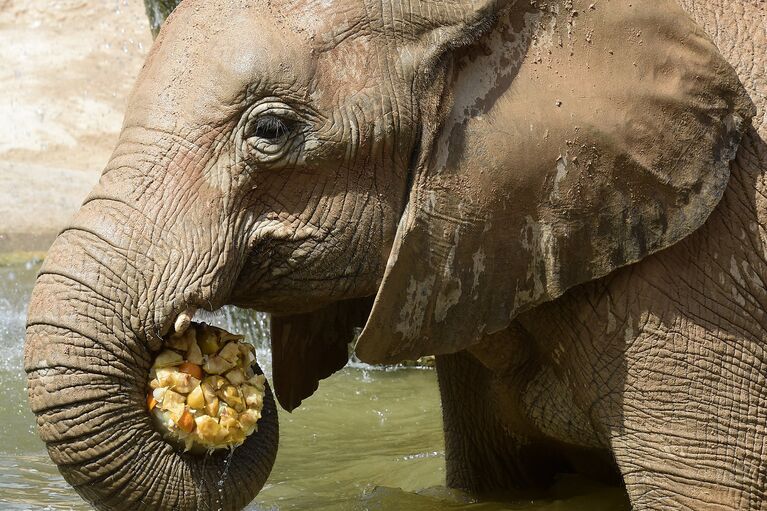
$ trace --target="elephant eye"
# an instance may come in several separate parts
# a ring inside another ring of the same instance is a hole
[[[273,143],[277,142],[289,132],[289,126],[281,119],[272,115],[268,115],[259,118],[254,125],[251,136]]]
[[[263,164],[271,164],[276,165],[283,161],[289,161],[288,155],[297,155],[301,146],[306,127],[300,115],[289,106],[273,98],[267,98],[252,107],[245,115],[243,128],[238,131],[238,138],[242,144],[242,153],[246,159]]]

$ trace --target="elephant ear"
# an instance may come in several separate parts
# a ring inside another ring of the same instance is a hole
[[[522,1],[497,14],[494,28],[469,45],[436,43],[447,49],[443,67],[444,92],[438,98],[421,96],[423,133],[420,156],[413,171],[411,191],[370,318],[358,341],[357,354],[364,362],[383,363],[461,350],[504,328],[522,311],[562,295],[567,289],[605,275],[676,243],[702,225],[719,201],[729,180],[729,165],[753,108],[735,73],[704,34],[672,0],[614,0],[596,3],[575,0],[538,2],[539,10]],[[434,87],[423,93],[440,94]]]
[[[368,316],[372,303],[372,298],[362,298],[337,302],[311,313],[283,316],[273,315],[271,319],[272,362],[273,384],[276,396],[283,408],[288,411],[292,411],[318,388],[319,380],[327,377],[345,366],[349,357],[349,344],[354,338],[355,330],[363,326]]]

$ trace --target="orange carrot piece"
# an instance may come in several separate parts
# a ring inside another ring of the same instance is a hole
[[[195,426],[195,421],[193,417],[188,410],[185,409],[182,415],[177,424],[180,429],[188,433],[191,433]]]
[[[179,371],[190,375],[195,378],[199,380],[203,380],[203,370],[199,365],[186,361],[179,366]]]

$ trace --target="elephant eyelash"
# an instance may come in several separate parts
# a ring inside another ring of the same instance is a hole
[[[272,142],[278,141],[290,132],[290,126],[283,120],[277,117],[270,115],[269,115],[258,118],[253,127],[250,136]]]

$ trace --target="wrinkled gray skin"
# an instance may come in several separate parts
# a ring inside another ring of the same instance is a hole
[[[225,458],[179,454],[155,433],[142,403],[152,351],[186,306],[214,309],[228,303],[272,313],[273,385],[281,404],[290,411],[317,388],[317,382],[344,365],[355,327],[365,326],[356,349],[363,359],[377,364],[435,353],[444,413],[448,485],[480,493],[548,483],[556,471],[573,470],[625,483],[634,510],[763,510],[767,488],[766,217],[767,127],[765,56],[767,17],[761,2],[680,2],[692,21],[671,1],[545,2],[364,2],[185,0],[163,27],[131,97],[120,141],[97,187],[49,252],[31,299],[25,357],[31,404],[52,458],[78,492],[100,509],[239,509],[258,493],[270,471],[277,445],[276,412],[270,399],[260,431],[236,452],[223,488],[217,489]]]

